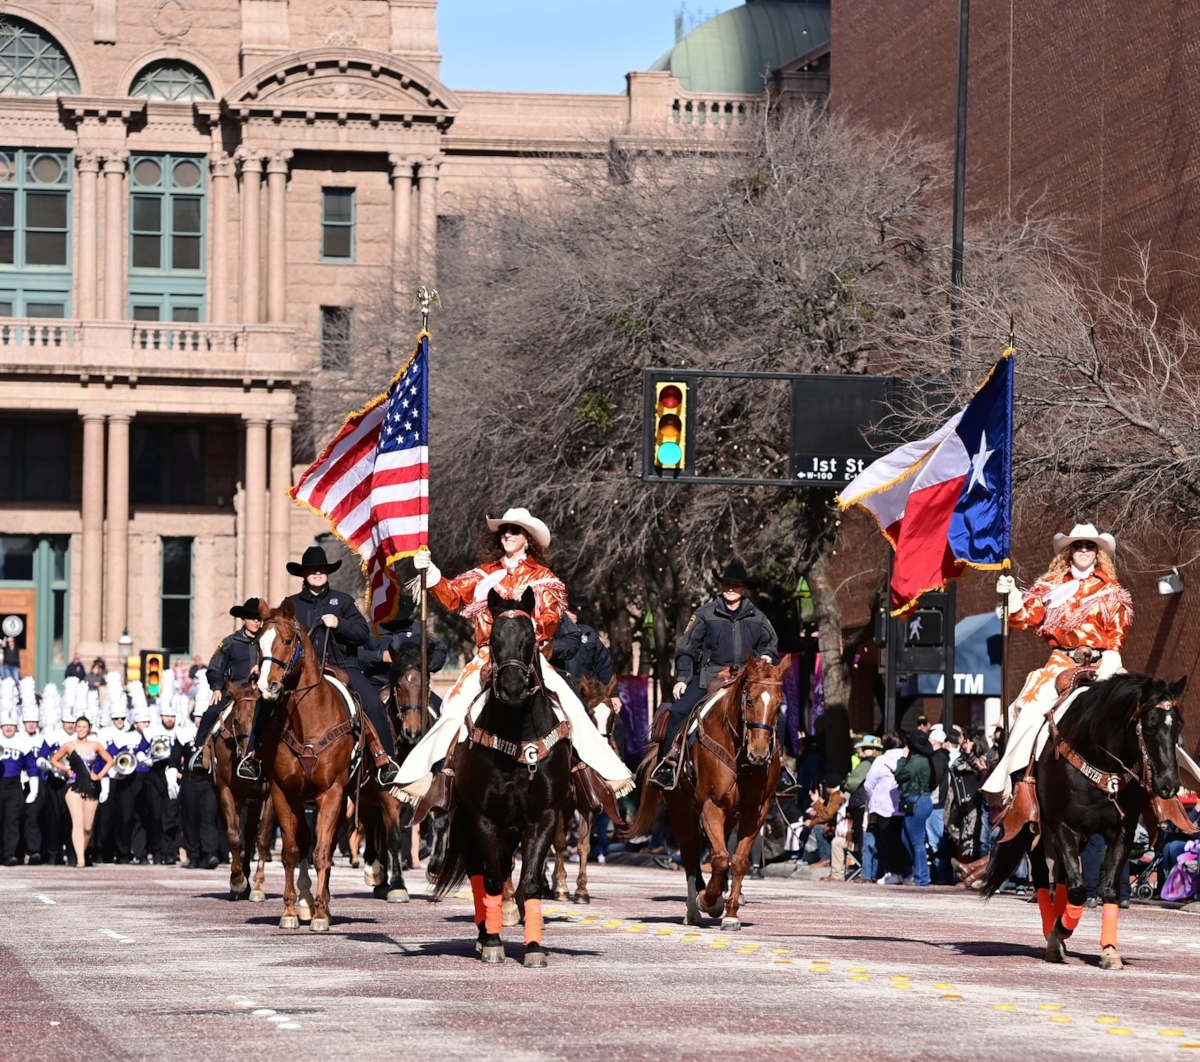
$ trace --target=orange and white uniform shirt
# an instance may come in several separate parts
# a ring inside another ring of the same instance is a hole
[[[1057,582],[1040,580],[1024,596],[1021,610],[1008,616],[1010,625],[1017,629],[1033,629],[1048,642],[1051,652],[1045,664],[1030,673],[1011,707],[1015,714],[1004,755],[982,787],[985,793],[1000,794],[1009,791],[1011,773],[1025,768],[1036,748],[1039,753],[1049,730],[1043,725],[1046,713],[1059,697],[1054,681],[1063,672],[1081,665],[1071,655],[1078,650],[1092,650],[1090,663],[1099,663],[1098,677],[1105,678],[1121,669],[1120,655],[1133,617],[1132,599],[1124,588],[1097,568],[1079,579],[1070,570]],[[1069,705],[1073,694],[1055,712],[1056,721]]]
[[[532,589],[535,599],[533,618],[539,647],[544,651],[549,647],[568,600],[565,585],[549,569],[525,555],[512,564],[503,559],[478,566],[453,579],[442,579],[428,590],[443,606],[473,620],[476,651],[443,702],[440,718],[402,762],[397,782],[405,799],[416,801],[428,787],[434,764],[445,757],[455,734],[465,735],[468,712],[474,718],[483,706],[481,672],[490,655],[489,641],[493,623],[487,596],[492,589],[507,600],[519,601],[527,589]],[[572,743],[580,758],[612,786],[618,797],[632,788],[631,773],[596,728],[570,685],[540,656],[542,685],[557,698],[560,711],[570,725]]]

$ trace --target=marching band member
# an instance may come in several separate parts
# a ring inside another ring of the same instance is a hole
[[[370,628],[349,594],[330,588],[328,576],[340,568],[341,561],[330,562],[322,547],[313,545],[305,550],[300,562],[287,562],[287,572],[304,580],[301,590],[289,598],[293,605],[297,624],[309,634],[318,658],[345,671],[365,713],[373,725],[380,747],[376,754],[377,777],[380,785],[392,785],[399,770],[394,760],[395,748],[390,725],[376,689],[365,677],[358,661],[357,650],[369,640]],[[257,754],[257,738],[271,705],[260,700],[256,706],[246,753],[237,768],[238,777],[248,780],[258,780],[262,773]]]
[[[1023,596],[1010,575],[999,576],[996,592],[1009,598],[1009,625],[1020,630],[1036,629],[1052,650],[1044,666],[1030,673],[1011,707],[1016,716],[1003,755],[981,788],[994,801],[1011,792],[1011,775],[1027,767],[1047,712],[1058,699],[1055,680],[1061,673],[1076,667],[1095,667],[1094,681],[1101,681],[1123,671],[1121,653],[1133,615],[1131,597],[1118,581],[1115,569],[1116,539],[1110,534],[1100,534],[1093,524],[1076,524],[1069,534],[1056,534],[1053,539],[1054,558],[1048,569]]]
[[[103,743],[91,737],[91,722],[87,715],[81,713],[74,718],[74,738],[68,741],[55,753],[51,763],[61,770],[70,770],[74,775],[66,798],[72,821],[72,841],[76,859],[75,866],[83,869],[86,865],[86,855],[100,795],[100,786],[112,765],[113,759]]]
[[[30,865],[39,865],[43,860],[42,850],[43,846],[41,823],[46,796],[43,786],[43,772],[36,761],[42,754],[43,742],[39,728],[39,708],[32,675],[20,680],[22,733],[19,735],[26,746],[24,773],[26,784],[26,794],[23,812],[23,849]]]
[[[202,705],[203,715],[193,742],[194,750],[187,769],[201,773],[208,773],[203,764],[203,750],[221,712],[228,703],[228,690],[230,686],[246,682],[258,665],[258,646],[257,637],[262,625],[259,597],[250,597],[241,605],[233,605],[228,613],[239,620],[238,629],[222,640],[209,663],[206,672],[207,683],[211,691],[209,702]]]
[[[151,722],[151,711],[146,704],[132,706],[130,713],[131,729],[127,746],[134,754],[136,766],[133,776],[133,788],[127,798],[130,802],[129,821],[118,824],[129,828],[130,849],[136,862],[145,864],[157,856],[161,839],[161,812],[151,779],[152,759],[148,732]]]
[[[193,721],[178,723],[175,729],[176,743],[173,750],[171,763],[180,772],[178,802],[184,847],[188,856],[187,869],[211,869],[219,866],[218,849],[218,809],[215,789],[207,776],[193,771],[188,766],[196,756],[198,726],[208,704],[203,687],[192,706]]]
[[[554,633],[568,600],[564,585],[543,562],[552,537],[546,524],[524,508],[513,508],[498,519],[487,519],[489,556],[482,564],[452,580],[444,578],[425,549],[413,557],[419,579],[442,605],[474,621],[476,652],[443,702],[441,717],[407,756],[396,779],[404,799],[415,803],[428,790],[434,763],[444,758],[455,735],[462,731],[469,711],[480,712],[481,671],[488,660],[492,619],[487,600],[491,589],[507,600],[517,600],[530,588],[536,597],[533,617],[541,653],[537,657],[543,685],[556,699],[571,729],[571,740],[581,760],[599,774],[619,798],[634,787],[629,770],[598,731],[568,683],[543,657],[550,649]]]
[[[13,683],[6,683],[0,704],[0,861],[6,866],[16,866],[19,861],[20,828],[25,796],[22,779],[28,749],[27,744],[18,733],[18,717],[12,693]]]
[[[151,768],[148,777],[147,793],[150,798],[151,812],[157,821],[159,830],[159,843],[153,854],[156,865],[173,865],[178,862],[180,829],[178,799],[179,791],[178,772],[169,759],[176,740],[176,709],[173,690],[173,675],[169,671],[163,676],[164,682],[157,703],[158,723],[151,726],[146,735],[150,743]]]
[[[71,830],[70,818],[66,803],[67,777],[48,768],[52,757],[69,738],[62,725],[63,706],[73,698],[78,680],[68,677],[64,682],[61,698],[57,686],[49,684],[43,689],[41,709],[42,715],[42,744],[36,761],[43,772],[40,793],[44,803],[41,820],[42,844],[42,857],[44,862],[60,865],[64,862],[64,851],[70,842]]]

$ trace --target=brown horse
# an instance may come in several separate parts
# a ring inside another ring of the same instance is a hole
[[[275,817],[265,787],[237,777],[235,767],[244,753],[260,691],[250,683],[231,687],[230,692],[233,703],[224,721],[212,738],[213,781],[226,831],[230,855],[230,878],[229,899],[265,902],[265,864],[270,854],[270,842],[274,831]],[[258,859],[252,882],[247,879],[247,872],[256,847]]]
[[[741,929],[738,913],[742,883],[749,864],[750,851],[767,813],[782,768],[775,728],[783,701],[783,677],[789,664],[786,657],[776,666],[751,656],[726,687],[701,701],[701,705],[712,704],[700,723],[696,740],[686,756],[678,787],[665,795],[673,831],[679,846],[688,886],[686,925],[701,925],[701,911],[712,917],[722,917],[722,931]],[[642,800],[632,833],[651,833],[663,791],[644,783]],[[706,888],[701,871],[701,825],[707,838],[713,870]],[[725,839],[736,825],[737,841],[731,862]],[[657,758],[657,746],[652,746],[642,766],[647,773]],[[733,870],[728,899],[723,899],[729,870]]]
[[[353,717],[338,687],[350,691],[348,679],[332,670],[325,674],[306,631],[296,621],[292,601],[287,598],[277,610],[261,605],[263,623],[259,636],[259,689],[262,699],[277,708],[263,729],[261,747],[275,813],[283,835],[282,859],[285,871],[284,908],[279,927],[298,928],[296,869],[310,850],[310,831],[305,816],[305,803],[316,804],[315,842],[311,849],[316,881],[310,930],[324,933],[330,929],[329,880],[334,840],[344,810],[356,745]]]
[[[567,806],[560,810],[554,839],[555,857],[554,895],[557,900],[572,900],[579,903],[591,903],[588,888],[588,861],[590,853],[591,833],[597,812],[590,799],[581,793],[577,773],[574,773]],[[579,682],[579,695],[592,721],[615,749],[612,733],[616,717],[610,704],[617,684],[615,676],[607,685],[585,675]],[[578,864],[575,892],[567,891],[566,842],[569,827],[578,814],[577,844]]]

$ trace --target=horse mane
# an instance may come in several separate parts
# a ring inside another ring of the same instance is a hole
[[[1062,738],[1077,746],[1103,746],[1116,733],[1123,733],[1136,707],[1155,698],[1156,693],[1165,693],[1168,683],[1144,674],[1126,673],[1088,687],[1072,703],[1057,726]]]

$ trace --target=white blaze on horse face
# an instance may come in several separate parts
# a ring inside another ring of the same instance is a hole
[[[763,704],[764,713],[768,711],[770,707],[770,695],[768,691],[764,691],[760,694]]]
[[[263,664],[260,668],[260,672],[257,684],[260,691],[264,697],[269,695],[269,676],[272,665],[269,660],[272,653],[274,641],[276,637],[276,631],[272,628],[262,634],[260,640],[260,648]]]
[[[602,735],[607,733],[607,729],[609,718],[611,714],[611,707],[606,703],[602,702],[594,707],[595,719],[597,729]]]

